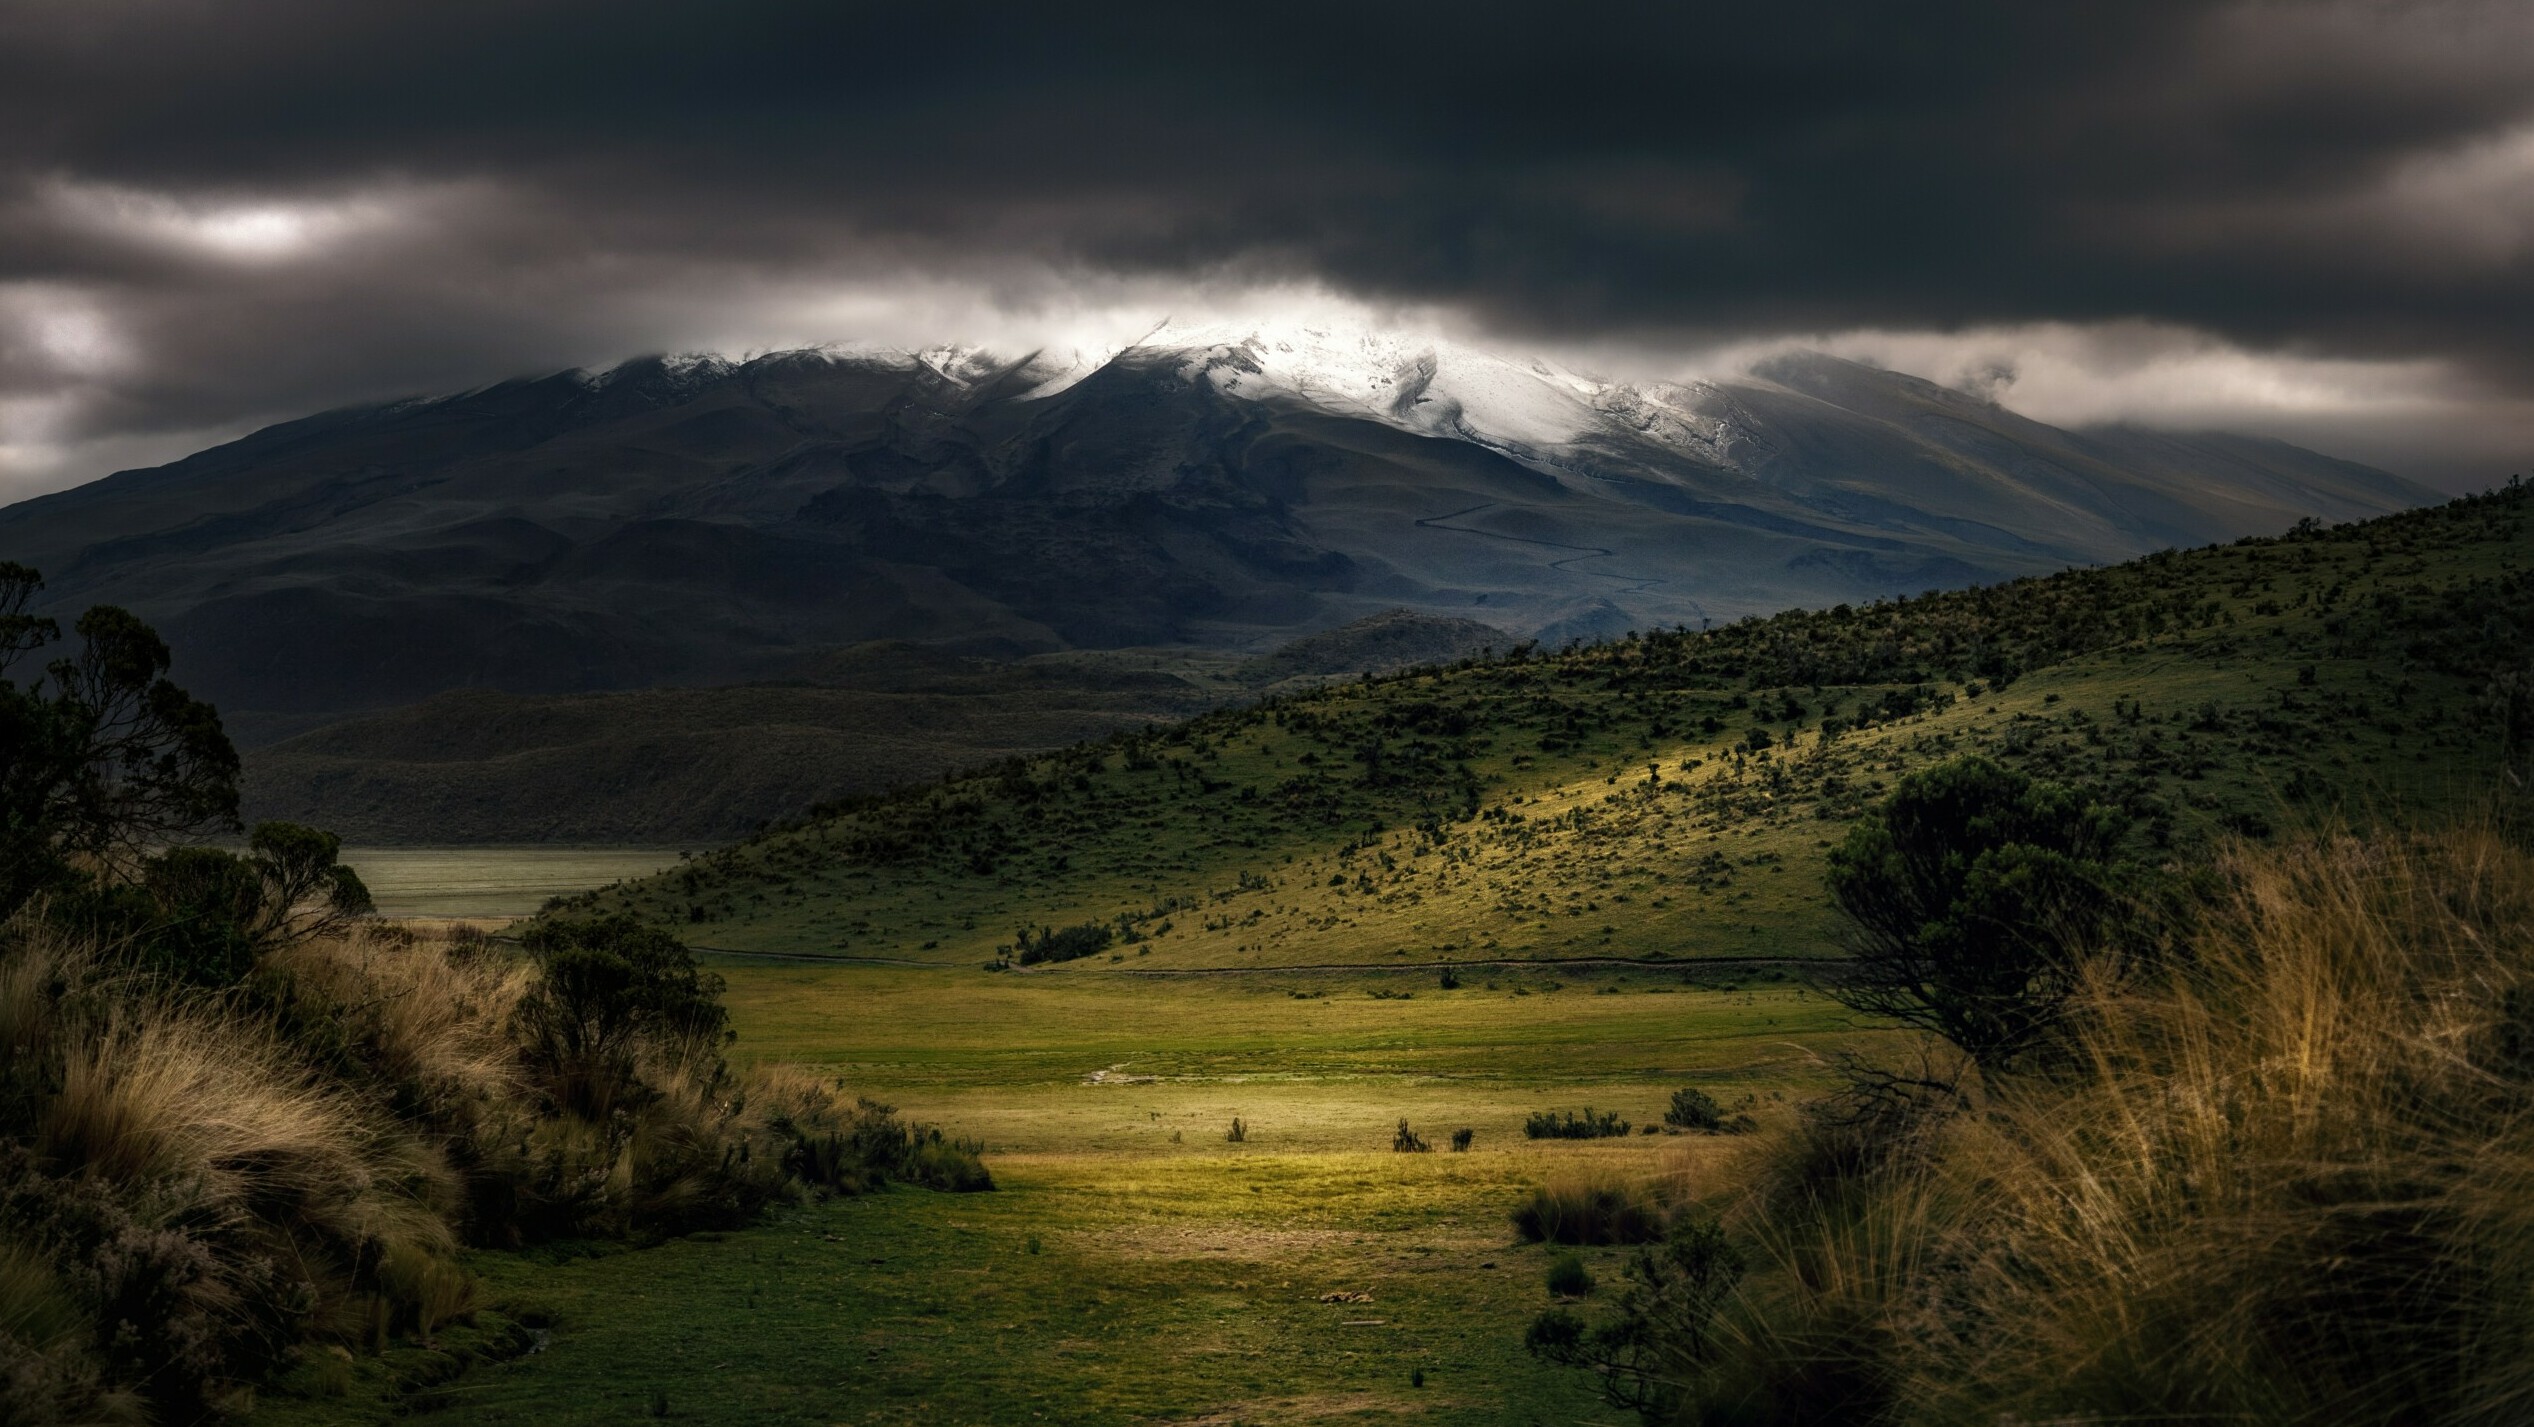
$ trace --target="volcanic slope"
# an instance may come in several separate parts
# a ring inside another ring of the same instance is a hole
[[[169,636],[184,685],[276,739],[348,713],[408,705],[455,688],[553,694],[787,680],[802,662],[873,640],[914,641],[1003,658],[1065,650],[1187,646],[1246,655],[1392,607],[1477,622],[1549,643],[1970,584],[2417,505],[2433,494],[2390,475],[2269,441],[2060,431],[1924,381],[1821,357],[1789,358],[1727,383],[1627,385],[1423,338],[1297,327],[1160,333],[1123,351],[1068,361],[967,351],[812,350],[733,361],[655,358],[290,422],[155,470],[133,471],[0,510],[0,556],[40,568],[56,614],[103,602],[131,607]]]
[[[2261,836],[2305,818],[2459,807],[2486,793],[2502,768],[2503,723],[2489,692],[2534,649],[2534,489],[2514,488],[2424,511],[1981,588],[1430,669],[1279,698],[836,809],[635,883],[584,895],[575,909],[633,911],[707,948],[980,965],[1000,958],[1141,971],[1545,959],[1810,957],[1837,952],[1820,885],[1825,851],[1898,777],[1974,750],[2039,775],[2096,785],[2131,809],[2142,851],[2178,859],[2217,834]]]

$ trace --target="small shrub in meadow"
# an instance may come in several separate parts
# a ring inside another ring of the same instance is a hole
[[[1464,1127],[1454,1131],[1451,1137],[1450,1145],[1453,1152],[1468,1152],[1474,1140],[1474,1129]]]
[[[1234,1143],[1244,1143],[1247,1135],[1247,1126],[1241,1117],[1234,1116],[1226,1135],[1227,1141]]]
[[[1397,1124],[1392,1148],[1397,1152],[1410,1153],[1422,1153],[1431,1151],[1431,1144],[1412,1130],[1409,1120],[1403,1117]]]
[[[1559,1255],[1551,1263],[1545,1275],[1546,1286],[1551,1293],[1563,1298],[1578,1298],[1591,1294],[1596,1286],[1596,1282],[1578,1255],[1568,1253]]]
[[[1585,1139],[1624,1136],[1630,1133],[1631,1125],[1613,1112],[1596,1113],[1588,1107],[1579,1113],[1550,1111],[1536,1112],[1526,1118],[1524,1133],[1529,1139]]]
[[[1749,1115],[1730,1112],[1711,1095],[1693,1087],[1685,1087],[1674,1092],[1663,1118],[1664,1124],[1677,1129],[1709,1134],[1744,1134],[1756,1129],[1758,1124]]]

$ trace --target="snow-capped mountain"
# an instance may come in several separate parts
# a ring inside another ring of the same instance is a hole
[[[1020,394],[1023,401],[1053,398],[1115,362],[1162,362],[1190,383],[1202,382],[1226,396],[1252,400],[1283,399],[1386,424],[1416,434],[1466,440],[1523,456],[1545,455],[1615,437],[1651,440],[1698,459],[1717,462],[1731,435],[1722,392],[1708,383],[1632,385],[1586,374],[1544,359],[1507,357],[1451,338],[1320,322],[1164,324],[1133,343],[1103,351],[1031,354],[1025,368],[1040,379]]]
[[[1300,323],[1163,326],[1113,351],[1062,353],[842,345],[751,356],[657,357],[287,423],[198,455],[0,510],[0,556],[39,565],[61,607],[108,600],[137,608],[171,634],[187,682],[231,708],[282,712],[377,707],[476,684],[534,693],[780,676],[838,645],[892,637],[1002,653],[1147,643],[1258,648],[1397,606],[1557,640],[1974,582],[2391,509],[2430,498],[2400,479],[2273,442],[2131,431],[2063,432],[1919,380],[1819,357],[1791,358],[1731,381],[1630,384],[1440,338]]]

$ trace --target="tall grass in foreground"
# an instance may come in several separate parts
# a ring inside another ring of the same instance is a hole
[[[0,1089],[0,1272],[41,1308],[42,1322],[0,1333],[0,1416],[15,1423],[134,1417],[146,1403],[161,1420],[189,1421],[215,1410],[239,1382],[269,1373],[307,1335],[357,1340],[390,1329],[424,1332],[466,1304],[466,1280],[454,1263],[456,1180],[441,1149],[309,1068],[270,1026],[221,1001],[116,971],[88,948],[34,932],[0,960],[0,1039],[10,1050]]]
[[[472,1311],[473,1284],[456,1260],[460,1243],[505,1246],[558,1237],[646,1237],[741,1222],[771,1204],[803,1193],[856,1192],[900,1180],[957,1189],[991,1188],[976,1151],[811,1076],[777,1070],[743,1080],[729,1074],[717,1040],[643,1022],[611,1031],[601,1055],[561,1056],[534,1032],[540,1000],[558,994],[544,965],[485,943],[418,939],[391,927],[281,949],[225,991],[175,985],[29,918],[0,929],[0,1424],[199,1420],[231,1409],[325,1344],[371,1352],[400,1337],[424,1340]]]
[[[2467,830],[2414,839],[2329,839],[2229,855],[2226,896],[2201,925],[2190,955],[2158,968],[2088,967],[2050,1064],[1992,1080],[1973,1101],[1847,1098],[1744,1161],[1740,1196],[1711,1200],[1748,1264],[1733,1293],[1693,1332],[1673,1332],[1644,1370],[1657,1388],[1649,1414],[1702,1422],[2520,1423],[2534,1419],[2534,856],[2491,833]]]

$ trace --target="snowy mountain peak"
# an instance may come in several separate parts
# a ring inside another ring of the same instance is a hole
[[[1297,403],[1434,437],[1471,441],[1538,464],[1583,451],[1650,444],[1709,466],[1732,466],[1737,437],[1731,398],[1707,382],[1632,383],[1607,379],[1544,358],[1507,356],[1437,334],[1310,320],[1163,322],[1138,338],[1112,347],[1045,349],[1023,356],[975,344],[949,343],[917,348],[849,341],[742,359],[746,362],[813,359],[927,374],[966,391],[1007,376],[1027,383],[1021,401],[1052,399],[1121,360],[1168,371],[1237,399]],[[581,378],[599,386],[636,372],[655,373],[682,387],[729,373],[741,365],[723,357],[683,354],[639,360]]]
[[[1423,434],[1467,439],[1528,458],[1612,440],[1648,440],[1717,465],[1731,434],[1717,410],[1722,395],[1706,382],[1634,384],[1597,377],[1546,359],[1506,357],[1447,337],[1309,322],[1166,324],[1131,349],[1174,360],[1183,376],[1250,399],[1280,397],[1371,418]]]

